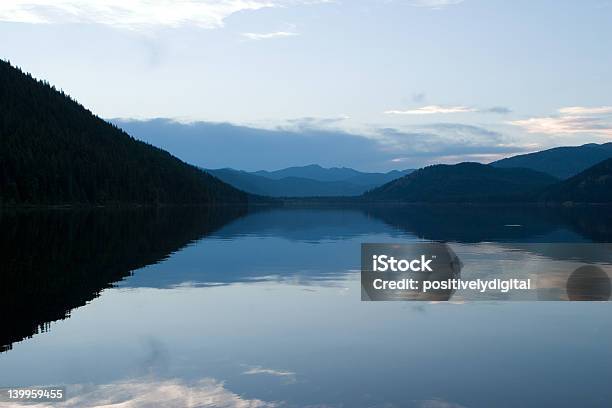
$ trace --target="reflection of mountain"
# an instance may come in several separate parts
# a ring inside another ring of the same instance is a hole
[[[349,271],[359,269],[359,244],[363,242],[404,242],[422,239],[427,240],[454,241],[462,243],[503,242],[510,246],[518,243],[583,242],[611,240],[612,234],[612,218],[602,214],[596,224],[590,217],[597,216],[593,210],[582,212],[578,209],[539,209],[535,207],[414,206],[374,206],[341,209],[335,208],[314,208],[300,209],[270,208],[252,213],[226,225],[192,247],[186,249],[170,263],[151,266],[126,280],[120,285],[131,287],[171,287],[182,284],[202,286],[272,279],[298,281],[302,284],[340,278]]]
[[[598,144],[591,143],[580,146],[559,147],[538,152],[510,157],[491,163],[495,167],[514,168],[529,168],[538,171],[550,174],[556,177],[563,179],[571,177],[604,160],[612,157],[612,143]]]
[[[244,191],[254,194],[276,197],[340,196],[358,196],[368,190],[386,183],[409,173],[412,170],[399,171],[395,170],[385,173],[366,173],[348,168],[326,168],[316,165],[310,165],[301,167],[292,167],[275,171],[259,171],[251,173],[227,168],[207,171],[227,183]]]
[[[2,259],[0,290],[0,309],[3,314],[3,323],[0,329],[0,350],[10,348],[12,343],[46,329],[49,322],[65,318],[70,311],[97,297],[103,289],[111,286],[115,282],[130,275],[133,270],[161,261],[173,252],[198,239],[227,222],[241,215],[243,210],[236,208],[223,211],[198,208],[174,208],[176,209],[69,211],[0,213],[0,255]]]
[[[607,208],[569,208],[445,206],[398,206],[344,208],[282,208],[264,207],[245,216],[240,209],[212,210],[181,208],[172,209],[21,212],[0,213],[0,255],[3,260],[0,285],[0,309],[5,314],[0,332],[0,345],[7,349],[14,342],[45,329],[48,322],[63,318],[71,311],[98,296],[102,290],[121,280],[116,286],[164,288],[182,284],[205,285],[275,279],[306,283],[337,279],[359,268],[359,245],[363,242],[403,242],[421,239],[464,243],[501,242],[504,248],[520,248],[521,243],[540,242],[612,242],[612,212]],[[555,258],[564,257],[553,246],[545,246],[542,255]],[[160,262],[179,249],[178,253],[166,262]]]
[[[367,208],[368,214],[382,220],[388,224],[406,231],[410,231],[417,236],[429,240],[466,242],[503,241],[534,242],[566,241],[583,240],[580,236],[567,229],[558,216],[558,211],[545,210],[532,206],[515,206],[511,207],[493,206],[485,206],[421,205],[413,206],[407,205],[393,207],[389,209],[382,206],[375,206]]]

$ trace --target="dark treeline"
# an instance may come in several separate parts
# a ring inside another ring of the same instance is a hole
[[[191,165],[185,163],[163,150],[136,140],[121,130],[96,116],[68,96],[47,83],[39,81],[0,59],[0,205],[26,204],[30,205],[51,204],[188,204],[244,203],[247,199],[246,194]]]
[[[607,159],[564,181],[554,185],[547,189],[543,195],[544,201],[563,202],[579,202],[602,203],[612,203],[612,159]]]
[[[550,204],[573,203],[608,204],[612,203],[612,159],[607,159],[566,180],[560,180],[548,174],[525,168],[505,168],[468,162],[451,165],[433,165],[415,171],[405,176],[365,193],[362,197],[364,201],[375,202],[434,203],[522,204],[529,203]]]
[[[415,171],[407,175],[368,192],[364,196],[365,200],[378,201],[394,201],[432,203],[454,203],[477,202],[483,203],[518,202],[528,201],[530,192],[541,190],[557,182],[556,178],[547,174],[524,168],[498,168],[488,165],[467,162],[454,165],[433,165]]]
[[[71,311],[98,296],[103,289],[128,276],[136,269],[164,260],[168,255],[244,214],[245,209],[240,206],[207,208],[183,207],[136,209],[99,209],[68,211],[13,210],[0,212],[0,260],[0,312],[3,317],[0,327],[0,351],[9,349],[12,343],[33,335],[46,328],[50,322],[67,317]]]

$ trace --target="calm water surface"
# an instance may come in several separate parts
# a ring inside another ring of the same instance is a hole
[[[607,211],[544,211],[532,209],[375,208],[371,209],[269,209],[252,212],[192,210],[18,212],[1,214],[2,296],[3,329],[0,333],[0,386],[67,385],[68,406],[90,406],[128,401],[134,405],[163,401],[164,406],[403,407],[437,408],[510,407],[609,407],[612,401],[612,302],[360,302],[359,270],[361,242],[407,242],[445,239],[461,257],[485,251],[502,262],[510,251],[533,263],[552,255],[516,250],[516,244],[528,242],[609,242],[611,217]]]

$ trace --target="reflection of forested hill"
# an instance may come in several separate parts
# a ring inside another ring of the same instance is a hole
[[[12,343],[45,329],[49,322],[65,318],[71,309],[81,306],[99,295],[102,290],[130,274],[133,270],[159,261],[193,241],[200,238],[240,215],[245,210],[238,208],[213,209],[197,208],[175,208],[173,209],[21,212],[0,212],[0,254],[2,261],[0,272],[0,310],[3,316],[0,332],[0,351],[10,348]]]
[[[407,205],[393,207],[375,206],[364,209],[368,214],[396,227],[425,239],[432,240],[467,242],[499,241],[508,242],[578,242],[583,241],[612,242],[612,213],[609,208],[601,207],[550,208],[534,206],[467,206],[445,205]]]
[[[366,207],[341,208],[335,207],[283,208],[265,207],[224,226],[194,246],[183,251],[170,262],[149,267],[122,282],[120,286],[166,288],[187,283],[196,286],[202,286],[273,279],[305,282],[318,282],[330,279],[337,279],[348,272],[359,268],[359,243],[364,242],[405,242],[417,239],[449,241],[464,243],[500,242],[500,248],[518,246],[527,243],[547,243],[605,241],[610,236],[611,216],[600,215],[597,223],[596,209],[591,210],[527,207],[439,206],[407,205],[397,206],[381,205]]]

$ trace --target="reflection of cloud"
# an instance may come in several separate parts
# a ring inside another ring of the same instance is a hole
[[[553,134],[597,134],[612,137],[612,107],[608,106],[594,107],[585,107],[575,106],[558,109],[559,115],[555,116],[539,117],[510,121],[509,124],[521,127],[529,133]]]
[[[166,380],[154,381],[143,379],[100,385],[76,385],[68,386],[66,390],[68,400],[52,405],[59,408],[102,407],[133,408],[158,406],[182,408],[189,407],[255,408],[272,407],[278,407],[277,403],[266,402],[255,399],[245,399],[225,388],[224,384],[213,379],[208,378],[189,383],[178,380]],[[48,407],[44,404],[27,405],[38,408]]]
[[[130,29],[141,29],[146,27],[163,26],[177,27],[183,25],[194,25],[205,28],[215,28],[223,26],[224,20],[233,14],[243,11],[297,4],[313,4],[308,0],[211,0],[204,1],[192,0],[184,0],[180,1],[166,0],[151,1],[145,0],[109,0],[101,1],[79,0],[1,0],[0,5],[0,21],[37,24],[64,23],[90,23],[101,24]]]
[[[435,114],[458,113],[475,112],[476,109],[464,106],[449,106],[429,105],[418,108],[406,110],[388,110],[384,112],[385,114],[398,115],[412,115]]]
[[[433,399],[429,400],[425,400],[416,402],[416,407],[419,408],[467,408],[462,405],[455,403],[446,401],[439,399]]]
[[[268,368],[264,368],[260,366],[256,366],[250,368],[242,373],[245,375],[268,375],[285,378],[287,381],[292,383],[295,382],[296,373],[291,371],[272,369]]]

